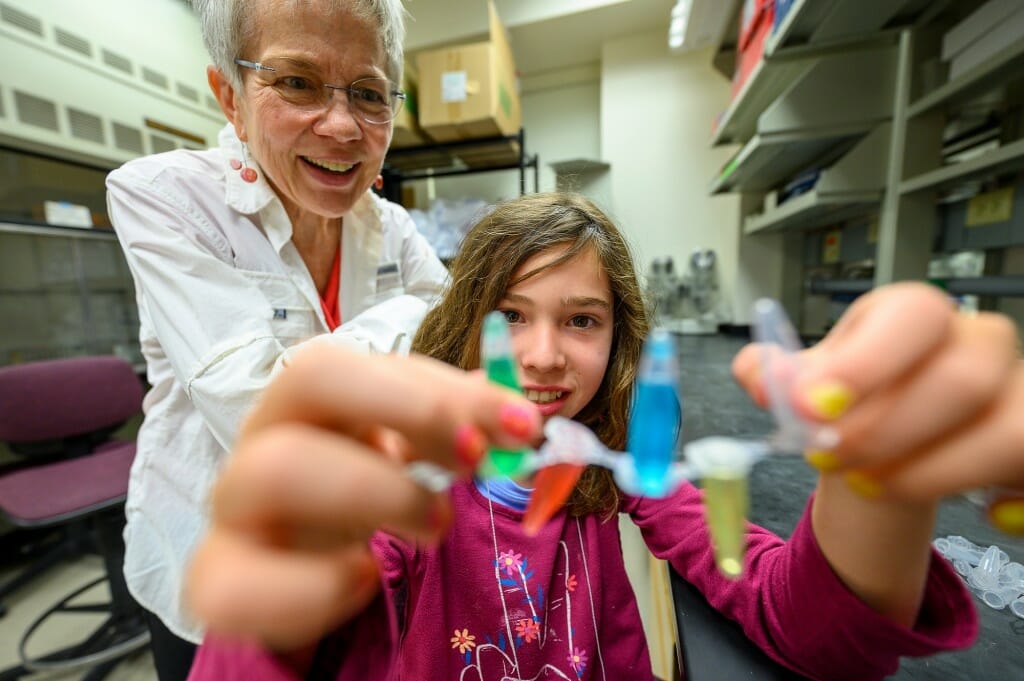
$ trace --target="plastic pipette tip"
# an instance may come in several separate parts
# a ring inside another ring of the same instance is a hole
[[[540,469],[533,480],[534,489],[522,520],[523,531],[529,536],[535,536],[548,521],[557,514],[571,494],[577,482],[585,469],[583,465],[567,463],[553,465]]]

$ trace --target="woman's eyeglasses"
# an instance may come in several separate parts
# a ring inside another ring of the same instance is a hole
[[[235,58],[234,63],[241,67],[256,71],[267,86],[272,87],[282,99],[291,105],[306,112],[323,111],[330,107],[334,90],[346,92],[349,108],[366,122],[374,124],[385,124],[394,119],[399,113],[406,94],[395,88],[388,79],[373,77],[359,79],[346,86],[326,84],[313,72],[289,65],[267,64]]]

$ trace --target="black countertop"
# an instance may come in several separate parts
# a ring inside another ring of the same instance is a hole
[[[731,378],[730,361],[746,341],[740,338],[721,336],[678,336],[684,421],[682,438],[687,441],[714,434],[746,437],[766,434],[772,430],[772,417],[753,405]],[[970,681],[996,681],[1024,679],[1024,619],[1017,618],[1007,609],[997,612],[975,599],[982,627],[976,644],[968,650],[942,654],[923,659],[905,659],[894,679],[924,679]],[[800,457],[778,456],[756,465],[751,478],[751,520],[783,536],[791,533],[815,484],[816,474]],[[979,507],[964,497],[955,497],[941,503],[935,536],[961,535],[982,546],[997,544],[1008,552],[1011,560],[1024,563],[1024,539],[1003,534],[991,527],[982,517]]]

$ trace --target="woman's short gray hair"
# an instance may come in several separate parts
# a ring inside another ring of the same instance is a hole
[[[215,67],[225,74],[236,88],[242,87],[239,67],[233,61],[236,57],[253,58],[249,55],[240,54],[243,48],[256,31],[253,18],[261,3],[253,0],[192,0],[193,7],[199,16],[204,42]],[[348,10],[375,23],[387,60],[385,67],[387,76],[400,87],[403,69],[403,45],[405,36],[404,9],[400,0],[319,0],[320,10],[328,14],[344,10]],[[290,5],[294,8],[308,8],[311,0],[276,0]]]

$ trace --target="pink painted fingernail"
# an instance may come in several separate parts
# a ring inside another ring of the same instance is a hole
[[[503,430],[511,436],[524,440],[533,435],[536,412],[516,404],[505,404],[499,410],[499,422]]]
[[[468,468],[474,469],[486,451],[486,440],[482,432],[472,424],[464,424],[457,427],[454,440],[454,452],[457,459]]]

